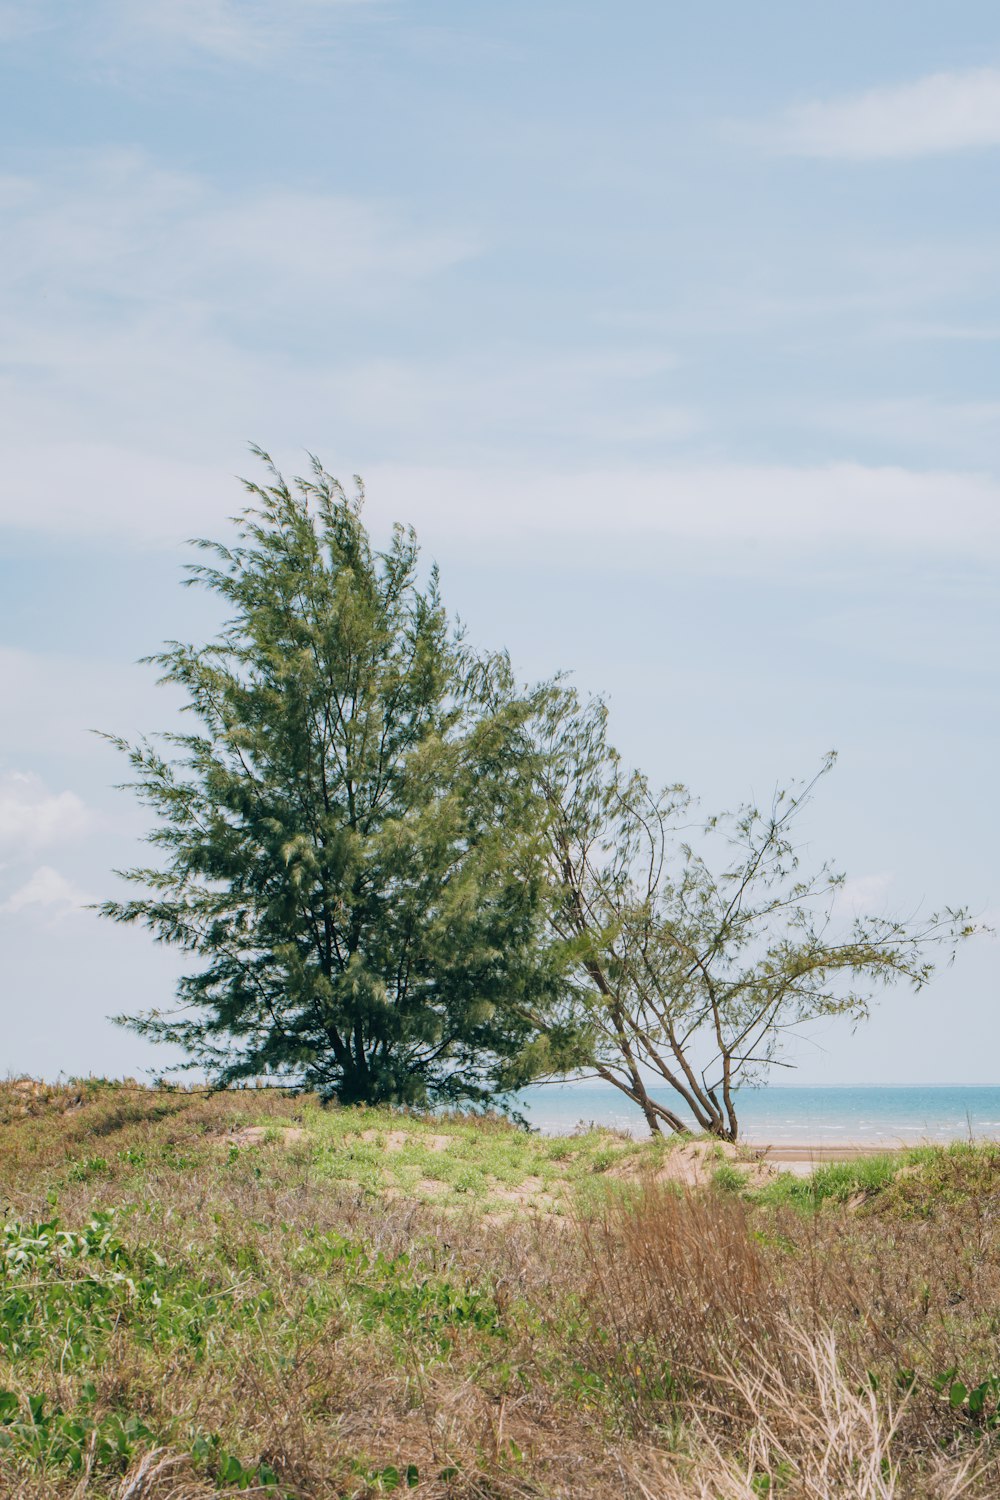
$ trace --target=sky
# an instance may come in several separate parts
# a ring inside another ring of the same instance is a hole
[[[685,781],[711,813],[813,772],[831,747],[840,759],[806,816],[807,858],[833,858],[850,876],[844,899],[858,911],[925,913],[948,902],[1000,920],[997,661],[1000,534],[1000,11],[988,0],[688,5],[669,0],[136,0],[0,0],[0,997],[4,1018],[0,1071],[147,1076],[167,1060],[107,1017],[168,1004],[184,960],[86,910],[121,889],[112,871],[141,861],[148,816],[117,786],[126,771],[97,729],[131,736],[168,727],[178,705],[138,661],[167,638],[204,639],[218,624],[208,602],[179,586],[190,536],[225,536],[258,442],[291,474],[315,451],[333,474],[364,476],[372,533],[411,522],[475,642],[508,647],[526,679],[568,669],[582,690],[607,695],[616,743],[657,782]],[[861,1031],[837,1023],[804,1037],[780,1083],[1000,1083],[999,943],[977,936],[921,995],[894,991]]]

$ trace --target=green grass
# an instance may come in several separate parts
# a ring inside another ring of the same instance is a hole
[[[801,1177],[785,1172],[754,1192],[753,1196],[757,1202],[774,1206],[785,1205],[806,1209],[816,1209],[826,1202],[846,1204],[858,1197],[881,1192],[891,1183],[903,1163],[897,1162],[892,1155],[886,1154],[837,1163],[829,1163],[816,1167],[808,1177]]]
[[[712,1184],[716,1190],[729,1193],[740,1193],[746,1190],[748,1182],[748,1173],[729,1162],[722,1162],[715,1170],[712,1177]]]
[[[958,1142],[947,1145],[914,1147],[817,1167],[807,1178],[781,1172],[771,1182],[748,1193],[755,1202],[773,1207],[788,1206],[808,1211],[821,1208],[824,1204],[853,1205],[861,1212],[931,1217],[966,1197],[997,1193],[1000,1188],[1000,1146]]]
[[[371,1109],[315,1112],[308,1118],[316,1172],[343,1183],[353,1183],[369,1194],[397,1193],[449,1207],[471,1202],[496,1213],[512,1203],[527,1204],[543,1212],[568,1212],[581,1185],[614,1167],[622,1168],[649,1151],[646,1146],[597,1129],[569,1138],[550,1139],[511,1128],[505,1122],[464,1117],[427,1118]]]

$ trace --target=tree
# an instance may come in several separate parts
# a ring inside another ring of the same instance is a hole
[[[607,739],[607,713],[601,701],[585,704],[558,683],[551,685],[537,724],[536,771],[548,814],[552,930],[568,973],[567,1006],[559,1024],[586,1035],[591,1067],[640,1106],[651,1131],[697,1128],[734,1142],[739,1130],[736,1089],[781,1061],[782,1044],[794,1029],[822,1017],[845,1015],[857,1021],[867,1015],[874,989],[902,980],[919,990],[933,974],[930,952],[973,931],[964,911],[946,909],[921,921],[869,915],[837,918],[844,877],[827,864],[803,875],[794,838],[796,820],[835,758],[830,754],[813,783],[778,792],[764,811],[752,806],[696,824],[688,791],[676,785],[657,793],[640,772],[627,773]],[[650,1077],[674,1090],[673,1107],[650,1094]]]
[[[553,981],[540,946],[545,885],[530,778],[519,773],[529,703],[495,687],[510,676],[503,657],[476,661],[444,614],[436,569],[421,590],[415,534],[396,526],[387,551],[375,551],[362,522],[362,487],[352,498],[314,461],[312,477],[289,486],[261,451],[271,482],[245,485],[253,499],[240,520],[236,546],[201,541],[212,562],[190,566],[190,580],[224,600],[231,616],[218,638],[202,647],[172,642],[151,659],[183,694],[197,728],[131,744],[111,736],[136,772],[131,785],[159,820],[148,839],[165,859],[158,866],[119,872],[142,893],[100,907],[114,921],[140,924],[201,961],[179,984],[180,1010],[117,1018],[143,1036],[178,1044],[220,1084],[261,1075],[284,1077],[346,1102],[483,1101],[531,1071],[532,1015],[545,1010]]]

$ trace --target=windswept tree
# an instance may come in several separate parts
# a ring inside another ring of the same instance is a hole
[[[160,862],[121,874],[138,889],[133,899],[103,903],[106,917],[143,926],[193,957],[174,1011],[117,1018],[144,1037],[177,1044],[219,1084],[264,1075],[284,1078],[346,1102],[483,1101],[528,1075],[540,1051],[529,1016],[545,1013],[553,983],[541,942],[546,891],[531,776],[524,774],[526,700],[496,690],[495,679],[509,676],[503,658],[478,663],[465,650],[441,603],[436,570],[421,588],[415,536],[398,526],[386,551],[376,551],[362,523],[362,491],[351,497],[315,462],[311,478],[288,485],[262,452],[270,483],[246,485],[252,499],[232,547],[201,541],[211,560],[190,567],[190,581],[222,599],[229,619],[218,638],[203,647],[171,642],[153,661],[185,698],[192,729],[132,744],[116,739],[135,772],[130,784],[158,819],[149,837]]]
[[[780,1059],[789,1033],[827,1016],[865,1017],[877,989],[901,980],[919,990],[933,974],[932,952],[973,931],[965,912],[947,909],[918,921],[866,914],[847,916],[839,908],[845,877],[826,864],[808,874],[801,867],[795,824],[816,783],[779,792],[764,810],[752,806],[698,823],[687,790],[677,785],[657,792],[642,774],[626,771],[607,739],[607,713],[601,701],[585,703],[556,683],[539,718],[537,776],[548,813],[552,929],[567,977],[560,1026],[587,1040],[592,1069],[639,1105],[652,1132],[697,1128],[733,1142],[739,1134],[736,1086],[760,1077]],[[672,1103],[659,1098],[665,1084],[672,1090]],[[831,769],[831,754],[818,776]]]

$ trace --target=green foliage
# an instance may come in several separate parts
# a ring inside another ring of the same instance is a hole
[[[760,1471],[755,1472],[750,1481],[750,1488],[757,1497],[779,1497],[793,1481],[794,1471],[791,1464],[786,1460],[781,1460],[775,1466],[771,1473]]]
[[[713,1186],[720,1191],[734,1193],[742,1192],[747,1182],[747,1173],[727,1162],[723,1162],[716,1168],[712,1178]]]
[[[191,1454],[196,1463],[207,1468],[212,1475],[217,1488],[271,1492],[277,1489],[278,1479],[270,1465],[264,1462],[249,1465],[227,1450],[219,1436],[215,1434],[208,1436],[199,1433],[192,1445]]]
[[[131,1306],[160,1306],[156,1275],[162,1265],[152,1253],[137,1263],[114,1232],[113,1215],[96,1213],[82,1231],[61,1230],[57,1219],[31,1225],[8,1221],[0,1234],[0,1346],[11,1358],[24,1358],[43,1350],[52,1335],[62,1340],[64,1368],[72,1368],[94,1354],[94,1340],[109,1333],[118,1318]]]
[[[774,1205],[785,1204],[806,1209],[816,1208],[826,1202],[844,1204],[860,1196],[878,1194],[887,1187],[906,1163],[907,1153],[899,1152],[860,1157],[854,1160],[827,1163],[818,1166],[806,1177],[796,1177],[788,1173],[781,1173],[755,1194],[758,1200]]]
[[[980,1434],[990,1433],[1000,1429],[1000,1375],[994,1374],[968,1385],[958,1377],[958,1366],[952,1366],[932,1379],[932,1387],[952,1412],[964,1417],[974,1431]]]
[[[69,1413],[57,1405],[49,1407],[44,1395],[19,1396],[16,1392],[0,1389],[0,1453],[40,1470],[64,1469],[75,1475],[96,1469],[114,1472],[125,1472],[138,1455],[156,1445],[156,1433],[135,1414],[105,1413],[99,1416],[93,1411],[96,1392],[92,1381],[83,1384],[78,1405]],[[191,1458],[210,1472],[217,1488],[274,1492],[279,1484],[273,1469],[265,1462],[248,1465],[226,1449],[218,1436],[197,1436],[191,1447]]]
[[[179,1044],[222,1084],[270,1073],[347,1102],[483,1101],[552,1061],[553,1043],[538,1048],[533,1016],[546,1013],[555,984],[541,944],[544,874],[523,727],[532,705],[516,695],[505,659],[475,660],[448,623],[435,571],[421,590],[415,536],[398,526],[386,551],[375,551],[361,520],[362,492],[352,499],[315,463],[311,479],[288,484],[272,467],[269,486],[247,485],[254,502],[241,519],[237,546],[202,542],[214,564],[192,566],[190,580],[218,597],[230,612],[226,628],[206,647],[172,643],[154,658],[166,682],[181,690],[195,729],[132,745],[116,739],[136,774],[132,787],[159,819],[150,839],[163,863],[125,873],[144,893],[100,907],[112,920],[141,924],[199,961],[179,985],[180,1012],[119,1018],[146,1037]]]
[[[808,1211],[829,1204],[857,1203],[861,1211],[920,1219],[931,1218],[957,1203],[972,1201],[991,1202],[1000,1191],[1000,1146],[957,1142],[944,1146],[915,1147],[819,1165],[805,1178],[782,1173],[749,1194],[756,1202],[776,1207],[785,1205]]]
[[[97,1419],[89,1409],[93,1401],[93,1385],[86,1385],[80,1408],[67,1414],[57,1405],[46,1411],[46,1399],[40,1395],[21,1398],[13,1391],[0,1389],[0,1451],[43,1468],[64,1466],[72,1473],[81,1473],[86,1464],[126,1469],[138,1450],[152,1442],[154,1434],[137,1416],[113,1413]]]
[[[68,1173],[69,1180],[83,1182],[87,1181],[94,1176],[108,1173],[108,1161],[102,1156],[93,1156],[71,1163]]]
[[[301,1252],[300,1261],[311,1269],[337,1270],[347,1277],[347,1292],[358,1326],[368,1331],[379,1329],[399,1337],[410,1348],[416,1339],[424,1348],[441,1351],[447,1348],[453,1333],[464,1327],[502,1338],[503,1331],[494,1301],[479,1288],[456,1285],[451,1279],[431,1276],[412,1266],[409,1255],[390,1257],[379,1251],[372,1255],[365,1246],[336,1233],[313,1238]]]
[[[404,1466],[402,1470],[396,1465],[392,1464],[377,1469],[357,1460],[352,1466],[352,1472],[362,1479],[368,1491],[377,1494],[391,1493],[401,1488],[416,1488],[420,1481],[418,1466],[412,1463]]]

